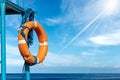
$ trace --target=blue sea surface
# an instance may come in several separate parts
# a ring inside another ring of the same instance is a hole
[[[31,80],[120,80],[120,74],[115,73],[117,74],[110,73],[112,74],[100,73],[95,73],[97,74],[93,73],[84,73],[86,74],[79,73],[77,74],[78,73],[71,74],[73,73],[65,73],[67,74],[62,73],[58,74],[57,72],[56,74],[54,73],[55,74],[49,73],[45,74],[47,73],[43,74],[42,73],[38,74],[34,74],[36,73],[29,75],[31,76]],[[7,74],[7,80],[26,80],[26,78],[24,74],[17,74],[13,73],[15,74],[11,73],[13,74]],[[0,77],[1,79],[1,74]]]

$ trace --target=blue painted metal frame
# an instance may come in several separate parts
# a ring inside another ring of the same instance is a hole
[[[30,66],[27,64],[25,64],[25,70],[26,76],[26,80],[30,80]]]
[[[5,0],[0,0],[0,4],[1,14],[1,72],[2,76],[1,74],[2,78],[1,76],[2,80],[6,80],[6,34],[5,30],[6,32],[5,27]]]
[[[10,1],[6,1],[6,5],[9,6],[11,6],[9,7],[15,11],[13,12],[14,11],[8,12],[5,13],[9,15],[12,14],[22,14],[24,10],[22,7]]]
[[[1,16],[0,19],[1,23],[0,28],[1,26],[1,32],[0,30],[1,34],[1,75],[2,73],[1,77],[2,76],[0,80],[6,80],[6,33],[5,22],[5,18],[6,12],[5,13],[6,7],[6,5],[5,7],[6,3],[6,0],[0,0],[0,9],[1,13],[0,11]],[[28,65],[26,66],[25,66],[26,80],[30,80],[30,66]]]

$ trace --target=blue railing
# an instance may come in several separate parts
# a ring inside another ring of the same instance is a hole
[[[0,39],[1,43],[0,45],[1,47],[1,58],[0,62],[1,66],[0,64],[1,68],[1,75],[0,80],[6,80],[6,32],[5,19],[6,12],[6,8],[5,4],[6,6],[6,1],[10,1],[24,8],[24,0],[0,0],[0,34],[1,36],[0,37],[1,41]],[[28,80],[30,80],[29,74],[28,73],[30,72],[26,72],[27,76],[28,76],[27,79]]]

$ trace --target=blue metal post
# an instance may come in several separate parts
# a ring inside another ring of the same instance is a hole
[[[5,27],[5,0],[0,0],[1,10],[1,68],[2,80],[6,80],[6,35],[5,37],[6,33],[5,30],[6,32]]]
[[[25,70],[26,76],[26,80],[30,80],[30,68],[28,64],[25,64]]]

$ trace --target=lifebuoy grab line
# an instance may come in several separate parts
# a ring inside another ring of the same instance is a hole
[[[21,32],[22,28],[19,28],[18,33],[18,44],[19,50],[23,58],[28,64],[32,65],[41,63],[45,58],[46,55],[48,50],[48,40],[45,32],[41,25],[37,22],[35,21],[31,21],[27,22],[21,26],[25,26],[28,27],[24,29],[25,39],[22,35]],[[27,40],[26,42],[28,35],[30,29],[33,29],[36,33],[38,37],[39,45],[38,54],[35,56],[34,56],[30,53],[29,48],[27,44]]]

